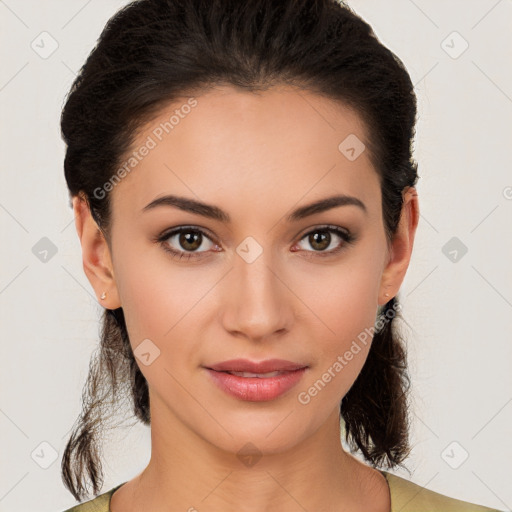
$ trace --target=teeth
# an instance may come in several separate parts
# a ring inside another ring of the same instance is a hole
[[[275,371],[266,373],[262,373],[256,374],[258,373],[244,372],[240,372],[228,371],[227,373],[238,376],[243,377],[249,377],[264,378],[277,376],[283,373],[279,371]]]

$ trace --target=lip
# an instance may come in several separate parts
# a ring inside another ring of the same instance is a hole
[[[271,359],[255,362],[245,359],[234,359],[207,366],[207,368],[217,371],[233,371],[240,372],[263,373],[278,371],[294,371],[305,367],[308,365],[293,362],[288,360],[278,359]]]
[[[308,366],[279,359],[275,359],[258,362],[254,362],[247,360],[239,359],[222,362],[205,368],[213,381],[220,389],[233,397],[241,400],[258,402],[274,400],[284,394],[296,385],[302,378]],[[273,372],[281,372],[277,375],[266,377],[239,376],[228,373],[228,371],[247,372],[258,374]]]

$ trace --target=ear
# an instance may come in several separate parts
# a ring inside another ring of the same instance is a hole
[[[121,306],[117,287],[115,282],[111,255],[110,249],[104,236],[91,214],[88,202],[81,196],[75,196],[72,201],[75,218],[75,224],[82,248],[82,258],[84,271],[94,289],[99,303],[107,309],[115,309]],[[101,300],[100,296],[106,291],[106,298]]]
[[[415,234],[419,219],[419,212],[418,195],[415,187],[406,187],[402,193],[403,201],[401,215],[398,228],[391,244],[389,260],[382,274],[379,296],[379,305],[383,305],[397,295],[406,273],[410,260],[412,252]],[[385,297],[385,292],[390,295]]]

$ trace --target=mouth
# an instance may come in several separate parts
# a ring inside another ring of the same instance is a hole
[[[235,360],[224,361],[210,365],[206,368],[216,371],[226,372],[234,374],[238,374],[249,373],[258,376],[276,372],[285,372],[294,371],[308,366],[308,365],[282,359],[271,359],[260,361],[253,361],[245,359],[233,359]]]
[[[288,372],[280,371],[276,371],[264,373],[241,372],[230,371],[226,371],[223,373],[227,373],[229,374],[247,378],[264,378],[275,377],[283,374]],[[212,370],[215,371],[217,370]]]
[[[240,400],[257,402],[273,400],[283,395],[293,388],[302,378],[309,366],[282,360],[269,360],[257,363],[246,360],[236,360],[216,364],[205,368],[216,386],[230,396]]]

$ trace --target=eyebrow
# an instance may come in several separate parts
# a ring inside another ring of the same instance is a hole
[[[189,198],[172,195],[166,195],[157,198],[152,201],[143,208],[141,212],[149,211],[161,206],[173,207],[225,223],[231,223],[231,216],[218,207]],[[359,199],[352,196],[341,194],[322,199],[296,209],[286,217],[288,222],[294,222],[315,214],[323,212],[337,207],[350,205],[358,207],[367,215],[367,209],[364,203]]]

